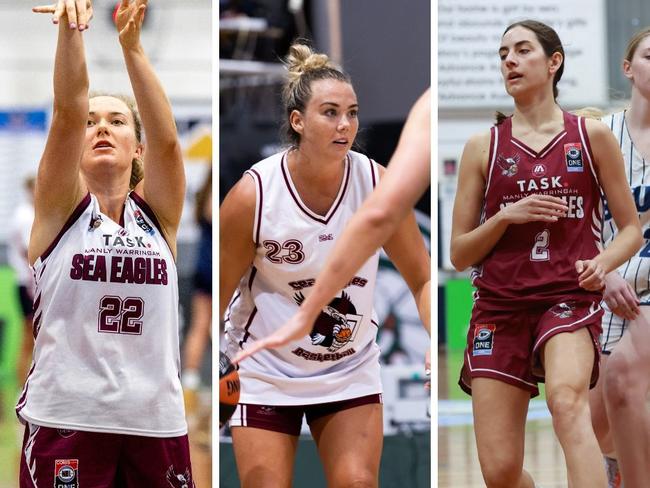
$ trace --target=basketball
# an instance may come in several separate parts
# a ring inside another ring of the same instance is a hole
[[[226,354],[220,351],[219,364],[219,419],[220,427],[224,425],[230,418],[234,412],[239,401],[240,391],[240,382],[238,372]]]

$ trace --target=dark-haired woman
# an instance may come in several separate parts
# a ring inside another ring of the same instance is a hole
[[[529,399],[538,393],[537,382],[544,381],[555,432],[565,454],[569,487],[605,486],[605,474],[589,414],[588,391],[598,378],[598,338],[602,313],[600,302],[605,275],[630,257],[641,244],[640,228],[630,193],[619,191],[626,183],[620,150],[609,129],[597,121],[580,118],[563,111],[556,103],[557,85],[563,71],[564,53],[558,34],[543,23],[528,20],[507,27],[498,51],[506,90],[515,101],[514,115],[501,118],[489,132],[472,137],[467,143],[462,158],[453,217],[451,260],[459,271],[473,265],[472,276],[476,291],[460,384],[472,397],[475,432],[483,477],[489,487],[533,487],[533,480],[523,469],[525,420]],[[620,231],[606,251],[599,248],[602,212],[600,196],[602,188],[607,196],[609,208]]]
[[[226,313],[227,350],[231,357],[272,333],[294,315],[313,288],[317,276],[334,244],[347,222],[378,183],[382,168],[364,155],[350,150],[358,131],[358,103],[350,79],[330,63],[326,56],[313,53],[306,45],[295,44],[290,51],[284,99],[291,148],[254,165],[225,198],[220,210],[220,309]],[[263,350],[240,363],[241,399],[231,423],[238,472],[243,487],[289,487],[302,419],[306,417],[323,463],[328,486],[377,487],[383,433],[376,322],[373,317],[372,302],[378,255],[374,254],[319,315],[313,328],[292,344],[270,350]],[[384,247],[419,301],[430,279],[428,254],[411,213]]]

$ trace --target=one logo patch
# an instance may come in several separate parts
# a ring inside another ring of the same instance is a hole
[[[496,328],[496,324],[476,324],[474,332],[472,356],[492,355],[494,342],[494,336]]]
[[[174,469],[174,465],[170,465],[166,473],[166,478],[170,486],[177,488],[193,488],[194,484],[191,479],[191,475],[188,467],[183,474],[177,474]]]
[[[502,171],[502,175],[509,177],[514,176],[518,171],[518,165],[520,158],[516,153],[513,157],[506,157],[499,155],[496,162],[499,167]]]
[[[583,163],[582,150],[581,143],[569,143],[564,145],[565,158],[567,170],[569,172],[583,172]]]
[[[137,225],[148,234],[153,236],[155,232],[152,226],[147,223],[139,209],[134,210],[134,217]]]
[[[546,168],[544,164],[539,163],[534,166],[532,173],[534,177],[543,177],[546,173]]]
[[[55,467],[54,488],[79,488],[78,477],[78,465],[79,463],[78,459],[57,459],[55,462]]]

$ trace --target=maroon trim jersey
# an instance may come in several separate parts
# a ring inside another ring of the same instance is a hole
[[[513,136],[511,118],[492,128],[487,181],[481,223],[493,216],[503,208],[533,194],[548,195],[562,198],[568,207],[568,215],[555,222],[531,222],[523,224],[511,224],[492,250],[472,272],[473,283],[477,289],[474,302],[485,310],[500,310],[555,303],[572,298],[600,300],[600,293],[587,291],[579,287],[575,261],[594,258],[600,251],[602,216],[601,190],[593,163],[593,158],[584,119],[564,111],[564,129],[538,153]]]

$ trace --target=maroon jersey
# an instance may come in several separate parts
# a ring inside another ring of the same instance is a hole
[[[599,300],[601,294],[587,291],[579,287],[575,263],[579,259],[590,259],[599,254],[602,222],[601,190],[595,170],[584,119],[564,112],[564,129],[538,153],[512,136],[512,119],[508,118],[491,130],[488,176],[481,223],[503,208],[531,194],[551,195],[562,198],[569,208],[567,216],[555,222],[532,222],[524,224],[511,224],[493,249],[472,272],[473,282],[477,289],[474,301],[484,310],[521,308],[538,304],[555,303],[573,298]]]

